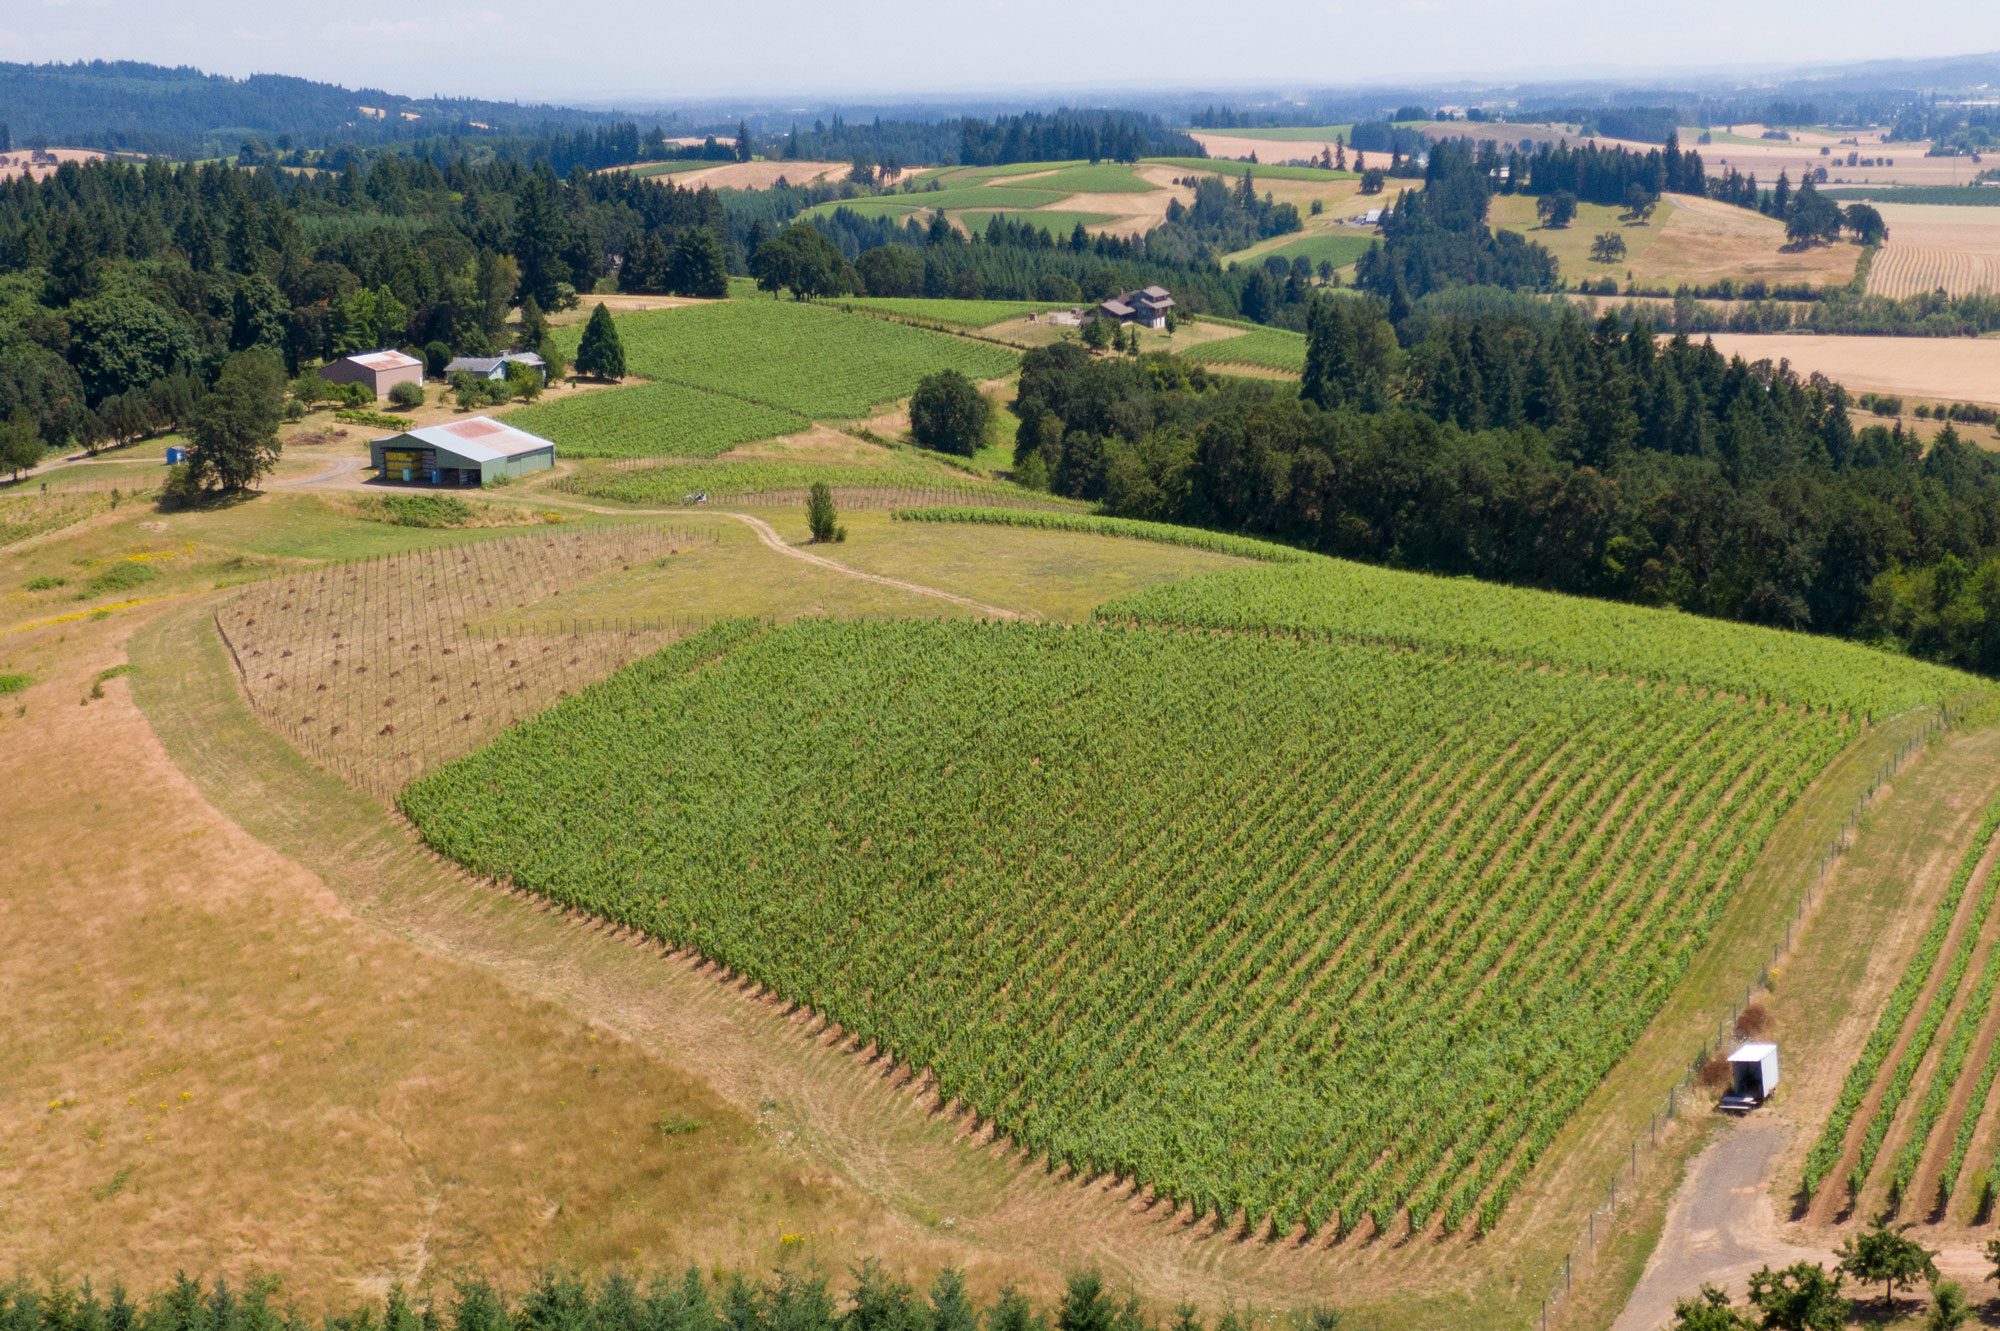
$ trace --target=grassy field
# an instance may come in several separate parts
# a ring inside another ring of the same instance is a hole
[[[1371,230],[1350,229],[1343,231],[1309,235],[1255,251],[1256,260],[1274,257],[1290,260],[1303,257],[1316,267],[1322,262],[1330,262],[1336,269],[1351,266],[1376,243],[1377,238]]]
[[[715,956],[921,1068],[1038,1157],[1141,1178],[1180,1208],[1273,1235],[1494,1228],[1548,1141],[1653,1018],[1728,898],[1729,866],[1755,856],[1774,819],[1854,732],[1834,717],[1398,649],[1175,633],[808,621],[706,651],[665,652],[411,787],[403,802],[432,844],[463,862]],[[1235,810],[1233,835],[1178,823],[1171,811],[1194,805]],[[1340,798],[1303,803],[1286,797],[1306,772]],[[593,774],[589,800],[554,798],[586,761]],[[1543,808],[1502,833],[1487,809]],[[1627,798],[1648,811],[1591,834]],[[1030,993],[1009,982],[1029,970],[1050,975]],[[1472,892],[1440,894],[1443,874]]]
[[[669,161],[645,163],[628,168],[629,174],[642,178],[679,174],[710,169],[723,163],[702,159]]]
[[[1115,163],[1060,167],[1000,178],[1007,187],[1055,190],[1064,193],[1145,193],[1158,188],[1155,184],[1141,177],[1133,165]]]
[[[1256,164],[1224,158],[1161,157],[1144,159],[1149,163],[1234,177],[1250,174],[1259,179],[1324,183],[1352,182],[1359,179],[1358,173],[1327,170],[1317,167],[1282,164]]]
[[[1536,212],[1537,199],[1526,195],[1497,195],[1491,202],[1488,221],[1497,229],[1512,230],[1549,249],[1559,261],[1562,281],[1573,286],[1578,280],[1596,280],[1609,275],[1623,286],[1628,270],[1636,270],[1660,238],[1673,213],[1673,204],[1663,201],[1647,225],[1623,222],[1621,207],[1586,203],[1579,204],[1576,217],[1567,228],[1551,230],[1542,226]],[[1597,263],[1589,255],[1594,238],[1602,232],[1614,232],[1623,238],[1628,250],[1625,258],[1610,264]]]

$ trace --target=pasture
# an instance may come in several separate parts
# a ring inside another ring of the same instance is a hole
[[[1673,202],[1664,199],[1649,221],[1642,223],[1623,219],[1623,208],[1580,202],[1576,216],[1567,227],[1551,230],[1542,225],[1536,211],[1538,200],[1530,195],[1495,195],[1489,209],[1489,222],[1495,229],[1515,231],[1555,253],[1565,285],[1611,276],[1623,286],[1628,270],[1636,277],[1677,212]],[[1602,232],[1614,232],[1624,240],[1628,250],[1624,259],[1608,264],[1595,262],[1589,253],[1595,237]]]

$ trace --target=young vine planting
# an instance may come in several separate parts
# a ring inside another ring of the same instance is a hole
[[[1807,1196],[1816,1195],[1846,1154],[1856,1123],[1863,1124],[1846,1179],[1849,1196],[1860,1195],[1948,1017],[1953,1029],[1930,1071],[1927,1089],[1910,1116],[1904,1143],[1894,1156],[1888,1179],[1889,1198],[1895,1205],[1910,1200],[1910,1188],[1945,1121],[1954,1091],[1984,1027],[2000,977],[2000,949],[1989,947],[1975,980],[1965,984],[2000,890],[2000,874],[1974,881],[2000,826],[2000,802],[1987,812],[1936,908],[1913,956],[1844,1081],[1823,1131],[1808,1152],[1801,1182]],[[1946,1204],[1957,1187],[1995,1071],[1995,1054],[1989,1050],[1976,1076],[1972,1102],[1955,1128],[1938,1178],[1936,1202]],[[1873,1095],[1875,1105],[1864,1121],[1861,1114]],[[1946,965],[1933,986],[1940,959]]]

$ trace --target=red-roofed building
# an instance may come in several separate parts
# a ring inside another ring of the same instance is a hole
[[[333,383],[360,383],[370,387],[378,400],[385,398],[394,384],[407,382],[422,386],[424,366],[422,361],[393,350],[379,350],[346,356],[332,362],[321,369],[321,377]]]

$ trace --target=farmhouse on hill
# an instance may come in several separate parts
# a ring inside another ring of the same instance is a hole
[[[384,482],[444,486],[476,486],[553,467],[555,448],[553,442],[481,415],[410,431],[371,443],[371,464]]]
[[[369,386],[378,400],[386,397],[392,387],[399,383],[408,382],[421,386],[423,382],[423,362],[395,350],[379,350],[341,357],[320,369],[321,377],[333,383],[360,383]]]
[[[1166,325],[1167,312],[1175,303],[1165,288],[1154,285],[1138,290],[1126,292],[1112,299],[1102,302],[1098,307],[1098,316],[1153,329],[1163,329]]]
[[[545,360],[536,352],[512,351],[497,356],[485,357],[461,356],[453,359],[445,366],[445,373],[448,378],[461,372],[492,381],[505,381],[509,364],[522,364],[535,370],[546,384],[547,369]]]

